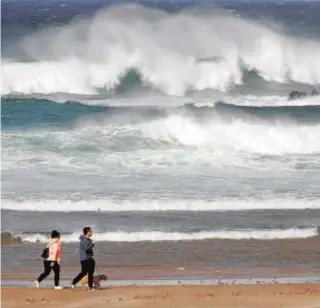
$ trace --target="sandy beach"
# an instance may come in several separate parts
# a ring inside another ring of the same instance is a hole
[[[170,307],[184,308],[189,307],[234,307],[253,308],[288,307],[293,308],[297,307],[310,308],[315,308],[320,307],[320,284],[288,284],[278,285],[241,285],[197,286],[152,286],[136,287],[134,286],[109,288],[93,292],[89,292],[80,288],[73,291],[68,289],[60,291],[50,289],[14,288],[4,288],[2,291],[2,307],[6,308],[41,307],[45,304],[49,304],[52,307],[62,307],[71,308],[92,306],[97,307]]]

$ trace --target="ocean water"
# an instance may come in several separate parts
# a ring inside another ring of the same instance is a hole
[[[288,92],[295,89],[310,93],[314,87],[320,92],[320,2],[313,1],[281,2],[250,1],[242,2],[122,2],[92,1],[86,4],[75,1],[7,1],[2,2],[1,116],[2,168],[2,231],[8,231],[32,242],[45,242],[51,229],[62,231],[64,243],[76,242],[83,226],[92,225],[95,241],[127,242],[193,241],[197,243],[206,240],[255,240],[298,239],[307,241],[317,236],[320,223],[320,95],[293,101],[287,101]]]

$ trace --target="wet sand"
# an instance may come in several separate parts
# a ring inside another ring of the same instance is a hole
[[[56,291],[51,289],[15,288],[6,288],[2,289],[2,307],[6,308],[41,307],[46,304],[53,308],[58,307],[72,308],[81,307],[143,307],[174,307],[178,308],[197,307],[211,307],[266,308],[288,307],[293,308],[320,308],[320,284],[286,284],[282,285],[276,284],[273,285],[253,285],[185,286],[148,286],[138,287],[134,286],[126,287],[115,287],[93,292],[81,289]]]
[[[279,240],[215,240],[193,241],[117,243],[113,242],[97,242],[95,255],[98,271],[108,276],[112,279],[155,279],[173,277],[228,277],[289,276],[312,275],[320,273],[320,260],[319,255],[320,237],[305,239]],[[2,279],[29,279],[34,280],[43,268],[41,254],[43,244],[18,244],[13,245],[2,245]],[[61,278],[69,280],[79,272],[78,243],[63,243],[63,251],[61,267]]]

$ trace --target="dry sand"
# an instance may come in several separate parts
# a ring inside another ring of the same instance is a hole
[[[95,291],[88,291],[79,288],[73,291],[69,289],[58,291],[51,289],[11,288],[2,288],[2,308],[44,307],[46,306],[51,308],[58,307],[68,308],[87,307],[93,308],[108,307],[139,307],[143,308],[150,307],[154,308],[161,307],[187,308],[194,307],[218,307],[229,308],[227,307],[260,308],[287,307],[320,308],[320,284],[287,284],[283,285],[277,284],[272,285],[229,285],[207,286],[155,286],[157,287],[145,286],[116,287]]]

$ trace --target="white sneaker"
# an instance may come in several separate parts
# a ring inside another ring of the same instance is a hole
[[[35,287],[39,289],[40,287],[40,283],[38,281],[34,281],[34,283]]]
[[[62,290],[64,288],[61,286],[55,286],[54,289],[57,290]]]
[[[71,288],[73,291],[76,287],[74,284],[71,284]]]

